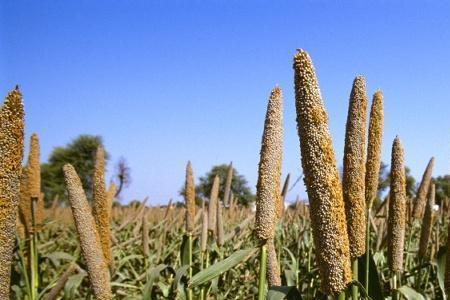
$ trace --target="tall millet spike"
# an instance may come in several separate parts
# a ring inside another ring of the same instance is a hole
[[[19,186],[21,170],[21,164],[23,156],[24,134],[24,113],[22,101],[22,96],[17,88],[7,95],[0,111],[0,194],[0,299],[9,299],[11,268],[11,264],[15,238],[16,238],[16,227],[17,209],[19,201]]]
[[[388,264],[391,271],[395,273],[403,270],[404,235],[405,235],[406,202],[406,189],[405,178],[404,155],[403,149],[400,140],[397,136],[393,143],[392,149],[391,166],[391,173],[390,196],[388,222]]]
[[[233,165],[231,161],[230,163],[227,170],[227,175],[225,183],[224,198],[223,200],[224,206],[228,206],[229,204],[229,200],[232,182],[233,172]]]
[[[208,218],[209,218],[207,223],[208,227],[208,230],[213,233],[215,233],[216,229],[217,211],[218,201],[219,187],[220,183],[220,179],[218,175],[216,175],[214,179],[210,194],[210,198],[208,206]]]
[[[336,294],[344,290],[352,278],[350,263],[349,243],[348,239],[344,203],[332,142],[328,127],[328,118],[324,108],[314,68],[308,53],[299,49],[294,58],[293,66],[295,73],[295,91],[298,131],[300,142],[301,158],[304,175],[304,180],[307,190],[310,206],[311,223],[317,259],[321,281],[321,289],[327,294]]]
[[[262,242],[274,238],[274,233],[275,225],[278,220],[277,210],[281,202],[280,181],[282,157],[282,96],[280,87],[275,87],[272,91],[268,103],[261,146],[256,196],[256,204],[255,231],[256,235]]]
[[[89,279],[96,299],[105,300],[112,298],[111,291],[109,273],[104,257],[99,235],[97,230],[95,221],[91,213],[91,209],[87,201],[80,179],[72,165],[66,164],[63,169],[68,197],[72,211],[73,217],[80,242],[82,255],[86,263]]]
[[[365,187],[365,153],[366,113],[367,100],[366,93],[366,84],[363,76],[357,76],[354,80],[350,98],[346,127],[343,167],[343,199],[344,199],[350,250],[350,255],[352,259],[358,258],[365,253],[365,233],[366,229],[365,218]]]
[[[382,142],[384,113],[383,112],[383,95],[381,91],[377,91],[373,96],[372,104],[371,108],[369,125],[366,168],[365,181],[365,194],[366,204],[368,208],[371,208],[374,200],[377,194],[380,167],[381,163],[381,148]]]
[[[208,214],[205,209],[202,212],[202,232],[201,237],[200,248],[201,252],[206,252],[207,248],[208,230]]]
[[[425,170],[420,184],[417,192],[416,197],[414,204],[413,215],[414,218],[418,219],[422,218],[423,215],[426,202],[426,197],[429,187],[431,180],[433,167],[434,165],[434,157],[432,157],[429,162]]]
[[[275,249],[274,240],[272,239],[267,242],[267,282],[269,287],[276,286],[281,286],[281,280],[279,267],[277,258],[277,254]]]
[[[28,165],[29,183],[29,187],[30,197],[35,199],[39,199],[41,195],[41,188],[40,155],[40,151],[39,140],[37,134],[33,133],[30,139],[30,148],[27,165]]]
[[[224,245],[224,227],[223,220],[222,205],[219,200],[218,203],[216,212],[217,214],[217,238],[217,245],[220,247]]]
[[[186,226],[186,230],[188,233],[192,233],[194,229],[195,225],[195,187],[193,173],[192,166],[189,160],[186,168],[185,189],[186,219],[185,217]]]
[[[24,166],[22,170],[20,177],[20,187],[19,210],[19,216],[21,221],[24,225],[27,235],[31,235],[33,230],[32,227],[32,215],[31,211],[32,207],[30,192],[29,187],[29,170],[28,166]]]
[[[435,184],[431,183],[429,187],[427,198],[428,198],[425,210],[421,231],[418,255],[420,257],[425,257],[427,254],[427,249],[429,244],[429,240],[432,232],[432,228],[434,219],[434,215],[435,193]]]
[[[105,180],[104,176],[105,162],[105,154],[102,146],[98,146],[96,153],[96,157],[93,178],[93,192],[92,211],[96,224],[100,239],[103,254],[107,265],[111,265],[112,260],[111,256],[110,239],[109,205],[105,189]]]

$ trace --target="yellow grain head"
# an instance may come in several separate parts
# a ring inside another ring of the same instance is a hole
[[[80,179],[72,165],[66,164],[63,169],[66,187],[75,225],[80,241],[81,251],[87,267],[88,276],[96,299],[105,300],[112,299],[110,283],[109,272],[105,261],[99,234],[97,230],[97,226],[86,198]]]
[[[367,102],[366,91],[366,84],[363,76],[357,76],[354,80],[350,98],[346,127],[343,167],[343,197],[345,205],[346,216],[350,250],[350,255],[352,259],[359,257],[365,253],[365,234],[366,228],[365,219],[365,167],[366,157],[365,153],[366,111]]]
[[[428,191],[432,176],[432,172],[434,164],[434,157],[432,157],[429,162],[426,168],[417,192],[413,211],[413,217],[417,219],[421,219],[423,215],[426,202],[426,196]]]
[[[41,186],[40,163],[40,151],[39,140],[37,134],[33,133],[30,139],[30,148],[27,165],[28,165],[29,181],[29,190],[31,198],[39,199],[41,192]]]
[[[217,212],[217,244],[219,247],[223,246],[224,242],[224,229],[223,218],[222,209],[222,205],[219,200],[218,202],[217,209],[216,214]]]
[[[218,175],[216,175],[213,182],[212,189],[211,187],[210,199],[208,207],[208,230],[213,233],[216,231],[216,226],[218,199],[219,189],[220,183],[220,179]]]
[[[204,252],[205,252],[207,248],[208,230],[208,214],[206,211],[202,211],[202,225],[201,244],[201,251]]]
[[[327,295],[336,294],[344,290],[352,278],[350,264],[350,257],[345,212],[341,185],[338,172],[331,138],[328,127],[328,118],[322,100],[314,68],[308,53],[299,49],[294,58],[293,66],[295,73],[295,90],[298,132],[300,141],[301,158],[304,175],[304,179],[310,204],[310,215],[317,262],[321,280],[321,288]]]
[[[280,183],[282,156],[282,140],[283,136],[282,125],[282,94],[280,88],[276,87],[272,90],[269,100],[266,114],[261,146],[256,196],[255,234],[262,241],[268,240],[273,238],[276,221],[278,220],[278,213],[280,209],[281,201]]]
[[[435,184],[431,183],[429,187],[427,198],[427,202],[426,206],[422,225],[421,230],[421,234],[419,246],[418,257],[425,257],[427,254],[427,250],[432,230],[434,218],[435,191]]]
[[[16,228],[17,210],[19,202],[19,191],[22,157],[23,157],[24,131],[24,114],[22,100],[22,95],[17,88],[11,92],[7,96],[0,111],[0,214],[0,299],[9,299],[11,268],[11,264],[15,238],[16,238]]]
[[[233,173],[233,165],[231,161],[230,163],[227,170],[227,176],[225,182],[224,198],[223,201],[224,205],[227,206],[229,205],[229,199],[231,188]]]
[[[267,269],[266,273],[267,275],[267,279],[269,287],[276,286],[281,286],[281,280],[279,266],[277,258],[277,255],[274,243],[274,239],[267,241]]]
[[[190,160],[186,168],[185,191],[186,216],[185,218],[186,226],[186,230],[188,233],[192,233],[195,227],[195,188],[193,172]]]
[[[381,150],[383,130],[383,122],[384,118],[383,105],[383,96],[381,91],[377,91],[373,96],[372,105],[371,107],[368,136],[367,157],[366,165],[365,184],[365,192],[366,204],[368,208],[371,208],[374,200],[377,194],[380,167],[381,163]]]
[[[104,168],[105,170],[105,157],[103,146],[98,146],[96,153],[96,157],[93,178],[93,192],[92,211],[96,224],[99,235],[106,264],[109,266],[112,262],[110,244],[110,224],[109,217],[110,205],[109,205],[105,189]]]
[[[111,183],[108,188],[106,195],[107,202],[108,212],[109,219],[111,219],[111,212],[115,196],[117,188],[115,184],[113,183]]]
[[[391,166],[391,173],[390,196],[389,204],[388,227],[388,261],[389,267],[392,272],[399,272],[403,270],[403,261],[404,243],[406,208],[406,187],[405,178],[404,155],[403,149],[400,140],[397,136],[393,143],[392,149]]]
[[[28,166],[24,166],[22,170],[20,178],[20,188],[19,211],[19,216],[23,225],[24,223],[26,233],[29,235],[32,233],[32,205],[29,187],[29,170]]]

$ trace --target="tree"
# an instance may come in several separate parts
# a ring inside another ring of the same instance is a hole
[[[215,176],[218,175],[220,179],[219,198],[222,200],[224,196],[225,182],[227,174],[228,166],[227,164],[223,164],[219,165],[213,166],[211,170],[203,176],[199,178],[198,184],[196,186],[196,197],[198,202],[203,199],[207,200],[209,199],[212,186]],[[248,183],[244,176],[239,174],[235,168],[233,168],[233,175],[231,185],[231,191],[239,204],[246,206],[255,201],[255,195],[251,191],[248,185]],[[180,195],[184,195],[184,187],[180,190]]]
[[[435,183],[436,200],[436,204],[441,205],[442,201],[446,198],[450,198],[450,175],[442,175],[444,176],[439,176],[432,181]]]
[[[117,174],[116,173],[115,178],[117,181],[117,190],[115,195],[118,199],[120,195],[124,188],[128,187],[131,182],[131,174],[130,176],[131,171],[126,161],[123,157],[121,157],[118,162],[116,166],[116,170]]]
[[[101,136],[85,135],[80,135],[64,147],[56,147],[51,153],[47,163],[41,164],[41,179],[42,189],[47,203],[50,203],[57,194],[61,202],[66,200],[64,177],[62,167],[67,163],[72,164],[76,170],[81,180],[84,189],[88,197],[91,198],[92,192],[92,178],[94,167],[96,150],[99,145],[103,145]],[[109,156],[105,150],[105,160],[107,160]]]

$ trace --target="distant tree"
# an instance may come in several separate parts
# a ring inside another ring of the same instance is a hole
[[[446,175],[442,176],[439,176],[432,181],[435,183],[436,199],[436,204],[440,205],[445,198],[450,198],[450,175]]]
[[[116,176],[115,174],[114,179],[116,182],[117,190],[115,196],[117,198],[119,198],[121,193],[122,192],[124,188],[128,187],[131,182],[131,171],[126,161],[123,157],[121,157],[118,162],[116,166]]]
[[[41,179],[42,189],[47,203],[50,203],[57,194],[61,202],[66,200],[64,177],[62,169],[64,164],[69,163],[73,165],[77,172],[81,180],[84,189],[88,198],[91,198],[92,192],[92,178],[94,166],[96,149],[99,145],[103,145],[101,136],[85,135],[80,135],[64,147],[58,147],[54,148],[48,160],[48,162],[41,165]],[[105,159],[109,159],[109,156],[105,151]]]
[[[225,187],[225,182],[227,174],[228,166],[227,164],[223,164],[219,165],[213,166],[211,170],[203,176],[199,178],[198,183],[196,186],[196,194],[197,202],[199,202],[203,199],[207,200],[209,199],[212,186],[215,176],[218,175],[220,179],[219,199],[223,200]],[[231,190],[237,200],[239,204],[246,206],[255,201],[255,195],[251,191],[248,185],[248,183],[244,176],[239,174],[235,168],[233,168],[233,176],[231,186]],[[180,195],[184,195],[184,187],[180,190]]]

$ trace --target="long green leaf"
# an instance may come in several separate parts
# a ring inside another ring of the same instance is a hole
[[[374,300],[383,300],[384,298],[383,291],[381,283],[379,274],[375,263],[374,258],[370,252],[369,257],[369,288],[368,295]],[[366,256],[364,253],[358,260],[358,278],[360,283],[365,287],[365,274]]]
[[[407,286],[403,286],[398,289],[398,291],[408,300],[425,300],[425,298],[419,293],[413,289]]]
[[[301,300],[302,298],[299,292],[295,286],[276,286],[270,288],[267,294],[266,300],[280,300],[284,299],[291,300]]]
[[[253,249],[240,250],[233,253],[232,255],[225,259],[216,263],[213,265],[205,269],[193,276],[193,277],[189,284],[190,288],[194,288],[203,284],[215,278],[224,273],[238,264],[244,262],[256,252],[258,248],[251,248]]]

